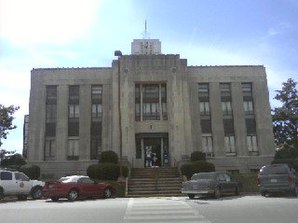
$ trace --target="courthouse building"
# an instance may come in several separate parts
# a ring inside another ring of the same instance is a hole
[[[175,167],[188,160],[193,151],[201,151],[206,153],[208,161],[214,163],[217,170],[244,172],[254,171],[272,161],[275,150],[273,136],[266,73],[264,66],[187,66],[187,59],[183,59],[177,54],[161,54],[161,42],[156,39],[138,39],[133,41],[131,55],[122,55],[120,51],[115,51],[116,58],[112,62],[112,67],[68,68],[40,68],[31,70],[31,83],[27,153],[28,162],[40,166],[42,174],[50,174],[61,175],[79,173],[84,173],[90,164],[97,163],[102,151],[112,150],[122,157],[123,162],[131,167],[140,168],[145,166],[146,150],[155,153],[157,158],[156,165],[162,167],[166,166]]]

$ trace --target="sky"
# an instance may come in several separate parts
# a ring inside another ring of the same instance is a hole
[[[145,28],[145,19],[147,23],[147,30],[151,39],[160,39],[163,54],[180,54],[181,58],[187,59],[189,65],[262,65],[266,67],[270,101],[272,108],[278,104],[273,99],[276,93],[290,77],[298,82],[298,0],[147,0],[0,0],[0,104],[7,106],[11,105],[20,106],[19,110],[15,112],[13,124],[18,127],[10,132],[0,149],[22,153],[23,141],[23,127],[24,115],[29,114],[30,78],[30,73],[33,68],[90,67],[110,67],[114,58],[114,50],[121,50],[123,54],[131,54],[131,40],[143,38]]]

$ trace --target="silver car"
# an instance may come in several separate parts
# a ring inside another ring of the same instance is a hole
[[[294,169],[292,169],[286,164],[273,164],[271,165],[267,165],[262,167],[258,175],[258,184],[260,188],[260,192],[262,196],[267,196],[274,193],[286,193],[290,194],[294,196],[297,196],[298,192],[298,180]]]
[[[221,172],[204,172],[200,173],[197,173],[192,176],[190,181],[183,182],[181,191],[183,194],[187,194],[190,199],[192,199],[197,195],[209,195],[213,196],[218,199],[219,198],[224,194],[233,194],[238,195],[239,193],[239,183],[234,180],[232,176],[227,173]]]

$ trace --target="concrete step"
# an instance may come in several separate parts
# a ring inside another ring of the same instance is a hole
[[[180,196],[181,194],[182,179],[179,174],[176,168],[140,168],[138,169],[132,169],[131,176],[128,182],[128,196],[134,197],[149,196],[156,196],[154,195],[163,196]]]

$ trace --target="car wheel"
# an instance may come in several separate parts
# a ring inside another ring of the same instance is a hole
[[[39,199],[42,197],[42,188],[40,187],[37,187],[33,188],[31,195],[34,200]]]
[[[218,199],[221,197],[221,189],[217,187],[214,192],[214,196],[217,200]]]
[[[104,191],[104,198],[111,198],[112,196],[112,192],[111,188],[106,188]]]
[[[238,196],[239,194],[239,188],[237,187],[235,187],[235,195]]]
[[[77,190],[73,189],[69,191],[71,192],[68,193],[68,197],[67,197],[69,201],[73,201],[77,200],[79,196],[79,192]]]
[[[4,189],[0,188],[0,199],[1,201],[4,197],[3,190]]]
[[[58,201],[60,199],[57,197],[51,197],[51,200],[54,202]]]
[[[297,197],[298,195],[298,187],[296,187],[292,190],[291,194],[292,196]]]
[[[192,199],[196,196],[194,194],[188,194],[189,199]]]
[[[19,200],[27,200],[27,195],[18,195],[17,198]]]

